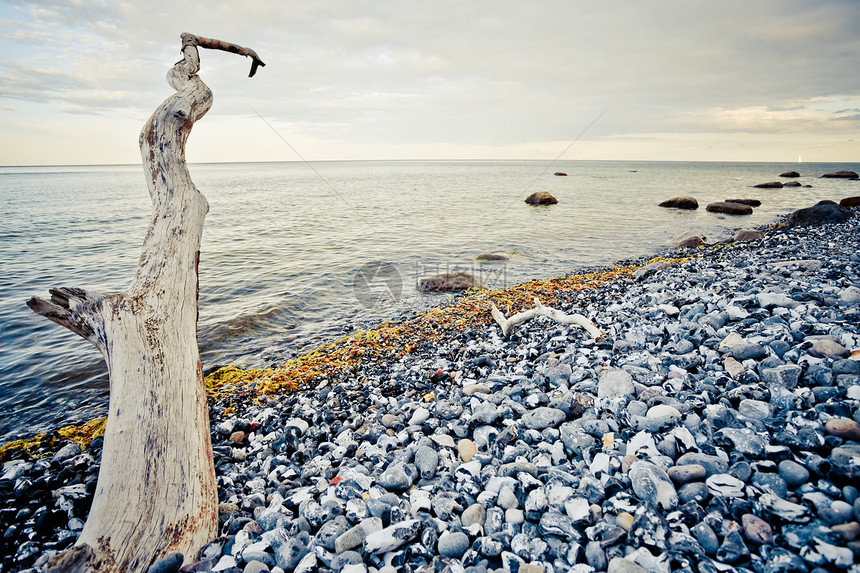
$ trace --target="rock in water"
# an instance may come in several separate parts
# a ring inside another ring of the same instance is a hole
[[[717,202],[707,205],[706,210],[711,212],[734,215],[749,215],[753,213],[753,207],[739,203],[723,202]]]
[[[510,259],[510,255],[506,253],[500,252],[494,252],[492,253],[487,253],[481,254],[476,257],[477,260],[492,261],[505,261]]]
[[[723,202],[733,203],[737,203],[753,207],[757,207],[761,206],[761,201],[757,199],[727,199]]]
[[[824,178],[835,178],[858,179],[858,174],[853,171],[836,171],[838,172],[833,172],[825,174],[820,177]]]
[[[558,200],[548,192],[543,191],[539,192],[535,192],[530,195],[525,199],[525,203],[533,205],[553,205],[558,203]]]
[[[465,290],[471,288],[486,288],[486,285],[478,278],[469,273],[458,271],[456,272],[444,273],[424,278],[418,280],[417,290],[420,292],[441,292]]]
[[[787,221],[790,226],[813,226],[845,222],[851,215],[850,211],[832,201],[824,200],[811,207],[797,210],[790,214]]]
[[[851,197],[847,197],[840,200],[839,205],[844,208],[856,207],[860,206],[860,196],[855,196]]]
[[[686,210],[693,210],[698,209],[698,202],[694,197],[688,196],[679,196],[662,202],[658,205],[659,207],[683,209]]]
[[[778,181],[773,181],[775,182],[770,182],[758,184],[754,185],[755,188],[781,188],[783,187],[783,183]]]
[[[792,178],[796,178],[800,177],[800,174],[796,171],[790,171],[780,174],[780,177]]]

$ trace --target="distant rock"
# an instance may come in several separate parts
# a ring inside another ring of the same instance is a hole
[[[852,171],[838,171],[825,174],[820,177],[825,178],[836,178],[855,179],[860,178],[856,172]]]
[[[854,197],[850,197],[844,198],[840,201],[839,205],[844,208],[856,207],[860,206],[860,196],[856,196]]]
[[[753,213],[753,209],[751,206],[740,203],[728,202],[718,202],[709,204],[706,208],[707,211],[711,212],[735,215],[749,215]]]
[[[471,288],[486,288],[486,285],[478,278],[466,272],[450,272],[419,279],[417,287],[419,292],[441,292],[465,290]]]
[[[761,206],[761,201],[756,199],[726,199],[725,202],[735,203],[739,203],[745,205],[753,207],[757,207]]]
[[[679,196],[662,202],[658,205],[659,207],[674,208],[689,210],[696,210],[699,206],[697,200],[690,196]]]
[[[489,253],[481,254],[476,257],[477,260],[490,261],[505,261],[510,259],[510,257],[507,253],[499,252]]]
[[[780,174],[780,177],[791,178],[796,178],[800,177],[800,174],[796,171],[790,171]]]
[[[788,222],[789,226],[815,226],[819,225],[845,222],[851,215],[850,211],[832,201],[824,200],[811,207],[798,210],[790,214],[788,218]]]
[[[549,193],[544,191],[539,192],[535,192],[528,196],[525,200],[526,203],[534,205],[552,205],[558,203],[557,199]]]
[[[733,238],[733,242],[744,242],[758,240],[763,237],[763,233],[759,230],[745,229],[739,229],[735,234]]]
[[[783,187],[800,187],[802,186],[800,182],[795,181],[792,181],[784,183]]]
[[[693,231],[688,231],[675,237],[672,242],[675,246],[693,248],[701,246],[705,244],[707,239],[700,233]]]
[[[756,188],[781,188],[784,186],[782,182],[776,181],[772,182],[763,183],[759,184],[753,186]]]
[[[555,172],[554,175],[557,176],[567,176],[567,173],[561,172]]]

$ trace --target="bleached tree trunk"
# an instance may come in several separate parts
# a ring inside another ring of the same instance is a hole
[[[196,74],[199,69],[198,46],[221,49],[253,57],[252,74],[262,63],[252,50],[183,33],[182,58],[166,76],[176,93],[163,102],[146,123],[140,135],[140,149],[153,210],[135,276],[126,292],[104,295],[73,288],[52,289],[50,301],[33,297],[28,303],[31,309],[91,341],[105,357],[110,377],[110,401],[97,489],[86,524],[75,546],[50,560],[48,570],[131,572],[145,571],[154,560],[173,552],[183,552],[187,561],[195,559],[200,548],[217,535],[217,495],[205,390],[196,337],[199,247],[208,203],[191,180],[185,161],[185,144],[193,124],[211,108],[212,93]]]

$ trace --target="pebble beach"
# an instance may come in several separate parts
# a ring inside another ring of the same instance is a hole
[[[729,571],[780,573],[860,570],[860,222],[855,215],[843,223],[814,226],[769,225],[760,239],[676,251],[592,271],[602,280],[567,280],[528,291],[559,311],[584,315],[603,332],[597,340],[576,325],[562,325],[543,316],[517,326],[507,338],[489,316],[489,300],[480,321],[466,312],[456,320],[431,320],[433,333],[388,353],[366,351],[354,343],[346,367],[314,370],[297,388],[276,387],[277,373],[263,373],[246,383],[212,387],[210,409],[213,447],[219,490],[219,536],[194,556],[170,555],[154,563],[150,572],[449,572],[490,573]],[[55,433],[28,449],[7,449],[0,477],[0,524],[3,530],[1,571],[40,571],[51,555],[73,544],[84,523],[97,479],[101,438],[83,443]],[[527,308],[498,305],[507,314]]]

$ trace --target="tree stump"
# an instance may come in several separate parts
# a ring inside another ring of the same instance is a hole
[[[73,331],[95,345],[104,356],[110,375],[109,410],[96,492],[87,521],[75,546],[49,560],[48,571],[145,572],[152,562],[172,552],[181,552],[187,561],[195,559],[201,547],[217,535],[217,494],[205,389],[196,337],[199,247],[208,203],[192,182],[185,160],[185,143],[194,124],[212,107],[212,93],[199,77],[198,46],[229,51],[253,58],[251,76],[262,63],[253,50],[189,34],[182,34],[182,59],[168,72],[167,81],[177,92],[164,101],[145,124],[140,136],[141,155],[153,208],[136,273],[128,289],[120,294],[101,294],[76,288],[52,288],[50,301],[34,297],[27,304],[32,310]]]

